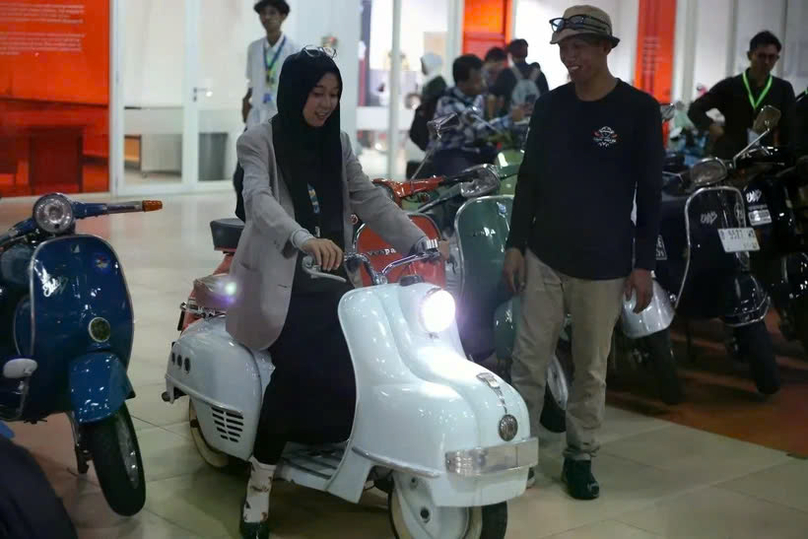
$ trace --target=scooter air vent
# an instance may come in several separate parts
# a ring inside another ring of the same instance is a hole
[[[211,413],[217,431],[223,440],[235,443],[239,443],[244,427],[244,421],[242,416],[238,413],[211,406]]]

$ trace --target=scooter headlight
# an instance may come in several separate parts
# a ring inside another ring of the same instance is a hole
[[[70,202],[65,196],[58,194],[50,194],[39,199],[36,203],[33,210],[33,217],[40,229],[46,233],[56,235],[63,234],[69,231],[75,220],[72,206]]]
[[[454,299],[450,293],[445,290],[438,288],[434,288],[428,292],[422,301],[420,307],[420,314],[421,322],[425,330],[430,333],[441,333],[450,327],[454,320],[456,307]]]
[[[460,187],[461,195],[465,198],[475,198],[489,194],[495,191],[499,188],[500,181],[499,176],[495,168],[491,165],[479,165],[468,170],[474,170],[476,177],[471,181],[462,183]]]

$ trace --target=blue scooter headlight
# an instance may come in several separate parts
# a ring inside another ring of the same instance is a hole
[[[70,202],[65,196],[58,194],[50,194],[39,199],[36,203],[33,210],[33,217],[36,222],[38,227],[44,232],[55,235],[63,234],[69,232],[75,220],[72,206]]]

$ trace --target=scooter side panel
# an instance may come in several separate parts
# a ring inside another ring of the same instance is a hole
[[[461,291],[458,303],[458,325],[464,348],[475,359],[482,359],[493,353],[495,346],[495,338],[492,321],[496,309],[511,297],[501,277],[506,242],[510,228],[510,220],[513,196],[490,196],[471,200],[465,203],[457,213],[455,226],[462,272]]]
[[[79,357],[71,362],[69,378],[70,384],[70,397],[76,420],[81,424],[99,421],[111,416],[116,413],[132,391],[132,386],[127,376],[125,367],[121,361],[115,354],[107,352],[96,352]]]
[[[173,388],[177,387],[193,399],[202,431],[208,444],[221,451],[245,460],[252,454],[264,390],[269,381],[272,369],[268,354],[264,352],[252,352],[234,340],[225,329],[225,318],[219,317],[206,320],[201,320],[191,325],[173,345],[168,360],[166,378],[168,394],[173,396]]]

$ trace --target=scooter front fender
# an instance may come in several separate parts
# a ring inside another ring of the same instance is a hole
[[[740,327],[752,324],[763,319],[767,313],[770,303],[770,298],[761,283],[750,273],[735,274],[724,283],[723,292],[724,313],[723,320],[729,327]]]
[[[117,355],[111,352],[93,352],[74,359],[70,364],[69,373],[70,398],[76,420],[81,424],[100,421],[115,414],[124,402],[133,392],[132,385],[128,378],[124,364]]]

